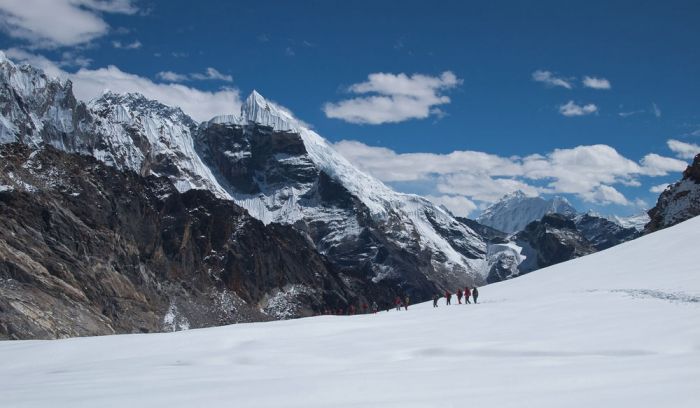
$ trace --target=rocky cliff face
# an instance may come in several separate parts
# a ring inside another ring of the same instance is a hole
[[[514,240],[517,245],[522,248],[522,254],[526,258],[518,267],[521,274],[529,272],[592,253],[596,251],[595,247],[578,231],[573,220],[560,214],[547,214],[539,221],[532,222],[522,231],[515,235]]]
[[[693,162],[684,172],[681,180],[667,187],[665,191],[661,193],[655,207],[648,211],[650,219],[649,223],[645,226],[644,233],[649,233],[674,225],[691,218],[700,215],[700,154],[694,158]]]
[[[429,298],[436,289],[484,283],[486,245],[481,236],[446,212],[421,197],[396,193],[377,180],[359,171],[340,155],[320,136],[298,121],[282,108],[266,100],[254,91],[245,101],[239,117],[217,117],[201,126],[195,139],[195,145],[203,160],[213,171],[235,202],[247,209],[255,217],[266,223],[277,222],[291,225],[307,236],[331,262],[347,271],[362,271],[365,280],[390,283],[411,294],[416,300]]]
[[[583,235],[596,250],[600,251],[630,240],[634,239],[641,235],[639,231],[633,227],[626,228],[608,219],[587,213],[588,214],[582,214],[574,218],[576,229]]]
[[[337,273],[305,238],[289,227],[274,224],[266,226],[230,201],[219,199],[208,191],[192,190],[180,194],[166,178],[144,177],[107,166],[90,157],[67,153],[50,148],[35,151],[22,144],[0,144],[0,338],[52,338],[69,336],[158,331],[307,315],[332,307],[344,307],[363,298],[347,286],[353,281]]]

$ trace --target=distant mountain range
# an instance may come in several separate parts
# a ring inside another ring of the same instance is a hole
[[[420,196],[398,193],[351,165],[323,138],[285,110],[253,91],[237,115],[219,116],[199,124],[179,109],[135,94],[106,93],[87,103],[75,99],[70,82],[47,77],[42,71],[27,65],[17,65],[0,54],[0,338],[50,338],[86,335],[175,330],[239,322],[298,317],[321,313],[348,313],[374,301],[387,308],[396,296],[409,296],[416,302],[449,289],[501,280],[624,242],[639,235],[638,229],[620,225],[633,220],[610,220],[591,214],[579,214],[564,198],[543,199],[514,192],[489,208],[476,221],[457,217]],[[664,191],[645,231],[662,228],[697,213],[697,171],[690,168],[682,181]]]

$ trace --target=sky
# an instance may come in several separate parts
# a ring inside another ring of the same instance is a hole
[[[473,216],[506,193],[519,189],[531,195],[563,195],[582,211],[591,209],[604,214],[633,215],[652,206],[667,183],[675,181],[700,147],[700,4],[696,1],[598,1],[576,2],[544,1],[274,1],[254,2],[99,0],[3,0],[0,4],[0,47],[12,60],[38,65],[51,75],[72,79],[76,96],[87,101],[108,89],[120,92],[135,91],[178,107],[199,121],[216,115],[238,113],[241,102],[253,89],[286,108],[334,144],[351,162],[398,190],[424,195],[460,215]]]

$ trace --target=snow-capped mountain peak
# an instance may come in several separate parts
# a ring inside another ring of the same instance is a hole
[[[478,222],[504,232],[511,233],[523,230],[530,222],[541,219],[545,214],[556,213],[572,216],[576,214],[576,210],[566,198],[556,196],[548,200],[538,196],[529,196],[523,192],[518,190],[505,195],[502,199],[488,207],[483,212],[477,219]]]
[[[423,197],[395,192],[377,179],[359,170],[335,150],[328,141],[286,109],[253,91],[242,104],[240,117],[222,116],[214,118],[205,124],[202,138],[207,144],[200,149],[222,174],[236,172],[228,178],[233,189],[229,192],[238,204],[248,209],[251,214],[266,223],[277,222],[288,224],[306,223],[313,226],[332,223],[331,232],[317,240],[322,248],[348,247],[348,241],[365,239],[359,237],[372,229],[381,230],[393,244],[404,248],[429,249],[436,269],[452,276],[452,280],[462,281],[467,275],[479,280],[482,272],[485,244],[478,235],[447,212],[435,206]],[[336,197],[348,193],[360,203],[337,206],[326,199],[308,199],[325,188],[324,176],[331,179],[341,191],[333,192]],[[378,260],[374,266],[378,276],[390,273],[391,269]],[[238,170],[247,167],[245,163],[265,163],[256,168],[256,176]],[[272,175],[285,177],[289,182],[284,183],[270,182]],[[271,136],[266,127],[277,133]],[[377,247],[373,244],[367,244],[367,248]]]
[[[241,107],[241,120],[247,122],[252,122],[271,127],[276,131],[297,130],[301,127],[296,119],[289,112],[275,104],[266,100],[262,95],[254,89],[246,99]]]

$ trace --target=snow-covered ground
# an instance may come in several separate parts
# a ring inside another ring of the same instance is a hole
[[[326,316],[290,321],[239,325],[166,334],[129,335],[49,341],[21,341],[0,343],[0,407],[402,407],[697,407],[700,402],[700,216],[679,225],[605,251],[529,274],[523,277],[481,288],[481,304],[445,306],[442,300],[437,310],[427,303],[411,307],[408,312],[382,312],[377,315],[346,317]]]

